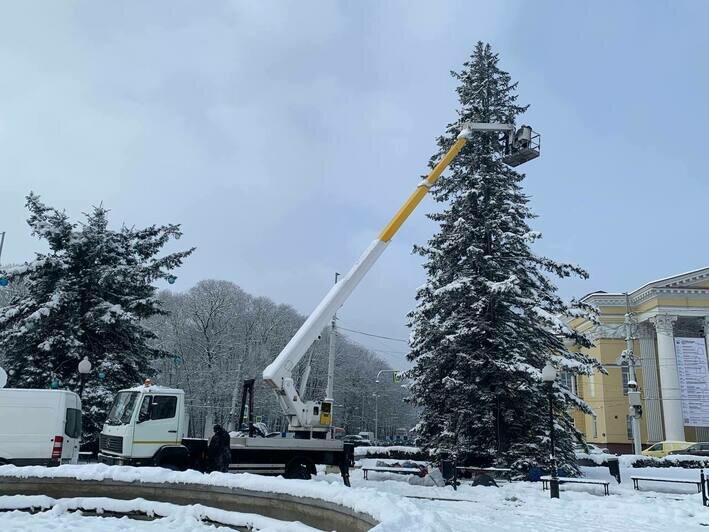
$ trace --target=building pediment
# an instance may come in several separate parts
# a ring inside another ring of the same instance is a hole
[[[628,294],[629,303],[633,307],[654,299],[678,296],[694,298],[709,298],[709,267],[653,281],[644,285]],[[595,292],[585,296],[582,300],[600,307],[626,307],[626,297],[624,293]]]
[[[639,292],[647,288],[676,288],[680,287],[685,288],[709,288],[709,267],[658,280],[647,284],[634,292]]]

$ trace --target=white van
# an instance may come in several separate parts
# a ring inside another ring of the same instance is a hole
[[[58,465],[64,463],[77,463],[79,455],[79,446],[82,429],[81,410],[81,403],[77,394],[66,390],[49,390],[1,388],[0,393],[0,464],[7,463],[18,465]]]

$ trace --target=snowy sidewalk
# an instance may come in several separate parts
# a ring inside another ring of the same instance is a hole
[[[503,485],[499,488],[463,485],[456,492],[449,487],[432,487],[409,484],[405,479],[377,480],[363,480],[361,471],[353,471],[352,488],[344,487],[338,474],[321,474],[311,481],[289,480],[245,474],[202,474],[195,472],[174,472],[156,468],[111,467],[103,465],[53,467],[52,468],[0,466],[0,475],[53,477],[62,476],[93,480],[107,479],[144,482],[197,483],[319,498],[370,514],[381,522],[374,530],[378,532],[433,532],[482,531],[488,532],[527,531],[606,531],[639,532],[706,531],[709,524],[709,509],[701,506],[701,495],[676,493],[638,492],[633,490],[629,470],[623,470],[624,483],[619,485],[612,481],[609,498],[580,487],[563,487],[560,499],[551,499],[548,493],[542,491],[540,483],[518,482]],[[587,468],[589,477],[609,478],[607,471],[600,468]],[[673,469],[663,473],[690,476],[694,471]]]

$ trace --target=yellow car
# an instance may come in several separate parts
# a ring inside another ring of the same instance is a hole
[[[662,441],[653,445],[647,449],[642,451],[642,455],[650,457],[662,458],[668,455],[671,451],[682,450],[691,446],[693,442],[677,441]]]

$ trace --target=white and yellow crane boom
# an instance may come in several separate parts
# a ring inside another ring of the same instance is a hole
[[[304,401],[295,386],[292,372],[341,306],[381,255],[395,234],[469,140],[474,132],[509,132],[509,150],[501,159],[512,167],[539,156],[539,145],[529,141],[538,138],[528,126],[521,126],[518,131],[512,124],[466,122],[463,126],[454,144],[409,197],[377,237],[368,247],[345,276],[332,287],[296,333],[272,363],[263,371],[263,380],[275,388],[281,406],[289,421],[289,430],[295,432],[298,437],[324,438],[332,423],[332,400],[316,401]]]

